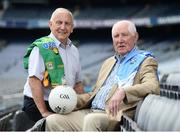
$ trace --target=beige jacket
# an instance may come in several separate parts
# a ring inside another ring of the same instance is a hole
[[[125,94],[126,96],[121,105],[118,114],[114,117],[113,117],[110,115],[108,110],[106,110],[110,120],[120,121],[121,119],[122,113],[125,113],[131,117],[133,117],[135,113],[135,108],[138,102],[139,101],[145,98],[145,96],[151,93],[152,94],[158,94],[160,93],[159,82],[157,76],[157,63],[154,58],[150,57],[147,57],[143,62],[140,67],[139,70],[136,75],[132,86],[127,87],[125,90]],[[107,59],[102,66],[96,83],[94,87],[93,92],[86,94],[78,95],[78,103],[77,105],[78,109],[89,108],[91,107],[91,103],[93,99],[98,91],[100,89],[107,78],[116,62],[116,60],[114,57],[114,56]],[[110,92],[106,100],[106,104],[108,104],[109,101],[115,92],[116,92],[117,86],[111,86],[113,87]]]

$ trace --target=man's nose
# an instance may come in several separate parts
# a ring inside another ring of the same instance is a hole
[[[60,27],[62,28],[60,29],[65,29],[65,23],[62,23]]]
[[[121,41],[123,39],[122,35],[119,35],[118,37],[118,41]]]

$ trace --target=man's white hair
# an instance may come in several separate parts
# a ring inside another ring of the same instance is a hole
[[[61,12],[65,12],[69,14],[72,18],[72,23],[73,21],[73,16],[71,12],[72,11],[67,10],[69,9],[62,8],[59,8],[55,9],[55,10],[52,14],[50,20],[51,21],[54,19],[55,15]]]
[[[122,20],[117,22],[113,25],[112,30],[112,35],[117,25],[123,24],[126,23],[128,24],[128,31],[133,35],[135,35],[137,32],[136,27],[134,23],[128,20]]]

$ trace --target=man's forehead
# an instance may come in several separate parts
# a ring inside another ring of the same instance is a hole
[[[60,12],[56,12],[56,14],[54,16],[55,19],[58,20],[62,20],[72,22],[73,20],[72,16],[66,11],[58,11]]]
[[[116,28],[121,29],[119,28],[123,29],[127,29],[129,25],[129,23],[125,22],[120,22],[115,25],[115,30]]]
[[[125,32],[129,32],[128,29],[128,24],[124,23],[119,23],[121,24],[114,25],[114,27],[112,33]]]

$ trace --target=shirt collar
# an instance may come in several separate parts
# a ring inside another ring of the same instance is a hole
[[[54,36],[52,32],[48,35],[48,36],[54,40],[55,41],[55,45],[58,47],[65,48],[64,44],[63,44]],[[71,47],[72,46],[72,42],[68,37],[67,43],[67,47]]]
[[[124,57],[125,59],[125,56],[119,55],[116,51],[115,55],[115,59],[118,61],[122,61]]]
[[[128,55],[129,54],[135,50],[137,49],[136,45],[132,50],[124,55],[125,56],[119,55],[116,51],[115,55],[115,59],[118,61],[122,62]]]

